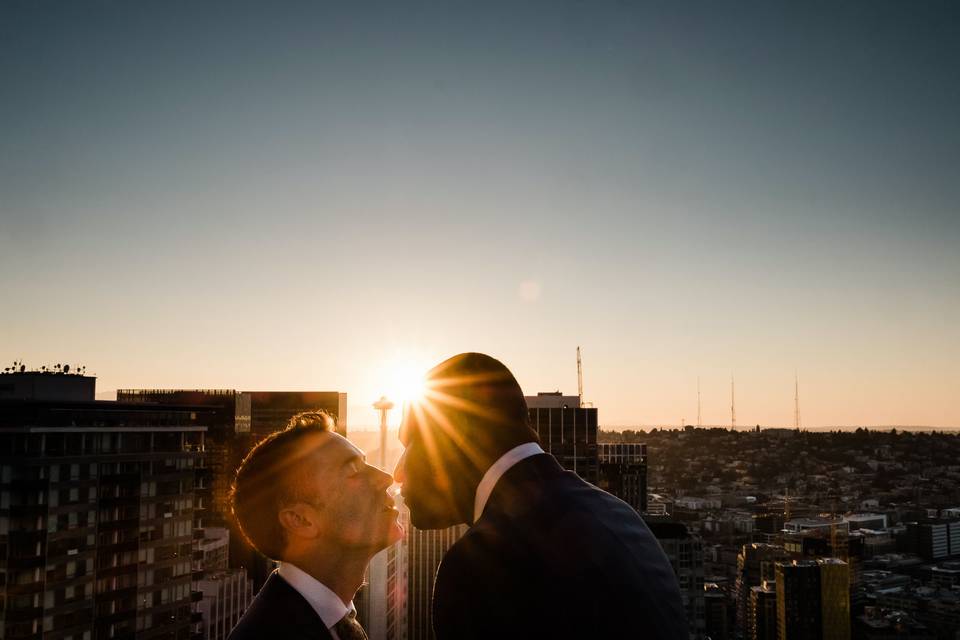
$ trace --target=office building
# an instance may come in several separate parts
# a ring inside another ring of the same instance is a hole
[[[599,481],[598,486],[625,501],[640,513],[647,513],[647,444],[637,443],[598,443],[599,473]]]
[[[782,546],[760,543],[752,543],[743,546],[737,557],[737,575],[735,583],[736,617],[738,627],[745,630],[749,625],[748,607],[750,602],[751,589],[761,585],[765,582],[772,586],[775,580],[774,563],[787,560],[788,554]]]
[[[336,424],[336,432],[343,436],[347,436],[347,393],[332,391],[253,391],[248,393],[250,397],[251,421],[251,431],[257,441],[274,432],[285,428],[292,416],[300,412],[322,410],[334,417]]]
[[[715,584],[705,585],[704,598],[705,624],[705,633],[712,640],[730,640],[733,636],[733,624],[734,620],[732,602],[724,591]]]
[[[659,519],[647,516],[645,520],[651,531],[656,537],[668,558],[677,576],[683,603],[686,611],[691,638],[699,638],[705,634],[706,627],[704,593],[704,572],[702,542],[698,536],[691,534],[686,525],[679,522]]]
[[[922,521],[907,524],[907,539],[910,551],[920,556],[927,562],[933,562],[960,555],[960,519],[927,519]]]
[[[820,574],[819,567],[815,561],[795,560],[789,563],[776,563],[777,618],[778,640],[819,640],[822,632],[822,620],[820,602]]]
[[[599,481],[599,465],[597,445],[598,419],[597,409],[593,407],[580,407],[578,396],[564,396],[559,391],[543,393],[525,397],[530,425],[538,434],[541,446],[549,453],[553,455],[563,467],[576,473],[586,481],[596,485]]]
[[[250,436],[250,395],[227,389],[118,389],[117,402],[153,404],[162,406],[187,404],[208,407],[212,417],[206,436],[203,463],[197,468],[195,488],[197,496],[194,527],[199,528],[230,526],[229,494],[234,471],[251,445]]]
[[[194,616],[193,640],[225,640],[253,599],[253,584],[243,568],[230,568],[228,563],[230,530],[225,528],[194,529],[196,544],[193,558],[194,574],[197,581],[196,589],[203,596],[195,607],[198,614]]]
[[[243,569],[226,569],[205,572],[197,584],[197,590],[203,597],[197,604],[197,626],[190,640],[225,640],[250,604],[253,598],[252,583]]]
[[[823,640],[849,640],[851,634],[850,597],[850,568],[848,563],[836,558],[824,558],[817,561],[820,571],[822,634]]]
[[[393,592],[398,595],[388,608],[388,628],[394,628],[394,635],[388,636],[388,640],[431,640],[435,638],[432,626],[432,595],[437,570],[443,556],[467,530],[467,525],[459,525],[440,530],[420,530],[411,524],[408,510],[404,505],[401,509],[401,522],[405,530],[404,549],[390,566],[394,572],[387,582],[393,581]],[[399,589],[402,566],[399,561],[405,557],[406,585],[405,593]],[[405,614],[398,610],[402,596],[405,601]],[[405,625],[406,636],[401,633]],[[406,624],[402,625],[404,616]]]
[[[56,377],[56,384],[33,383],[37,396],[0,400],[0,571],[4,578],[1,589],[0,638],[43,638],[52,640],[114,638],[187,640],[192,634],[193,604],[200,596],[192,587],[194,479],[211,413],[201,406],[155,406],[94,400],[94,387],[85,376],[46,373],[38,375]],[[27,387],[17,374],[0,374],[0,385],[20,389]]]
[[[761,585],[750,587],[749,594],[747,599],[745,637],[749,640],[777,640],[777,597],[774,582],[764,580]]]
[[[849,564],[837,558],[825,558],[817,560],[796,560],[776,564],[777,622],[778,640],[850,640],[850,589]]]

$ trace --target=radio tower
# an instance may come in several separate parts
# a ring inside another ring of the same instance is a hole
[[[795,406],[794,425],[795,429],[800,429],[801,425],[800,410],[799,400],[798,381],[798,376],[795,372]]]
[[[701,397],[700,382],[700,378],[698,375],[697,380],[697,389],[698,401],[697,424],[697,429],[701,428]]]
[[[731,430],[734,431],[736,430],[736,423],[735,400],[735,395],[734,378],[731,374]]]

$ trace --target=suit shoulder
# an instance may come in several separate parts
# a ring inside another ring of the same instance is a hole
[[[316,613],[297,591],[276,575],[272,575],[266,582],[230,634],[227,640],[251,640],[271,637],[277,640],[283,640],[299,638],[314,638],[320,640],[331,637],[326,627]]]

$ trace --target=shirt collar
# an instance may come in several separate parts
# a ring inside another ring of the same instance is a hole
[[[545,453],[541,447],[535,441],[519,445],[504,454],[486,471],[477,488],[475,496],[474,513],[474,522],[478,521],[495,486],[506,471],[522,460],[531,456]]]
[[[299,592],[317,613],[326,627],[330,629],[334,626],[350,611],[356,611],[352,601],[345,605],[337,595],[326,586],[313,577],[289,562],[281,562],[277,571],[280,576],[298,592]]]

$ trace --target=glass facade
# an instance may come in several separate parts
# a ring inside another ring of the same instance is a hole
[[[185,639],[190,637],[194,491],[194,474],[200,459],[205,429],[202,412],[168,409],[158,410],[109,402],[66,403],[40,402],[2,402],[0,410],[0,638],[69,639],[128,638]]]

